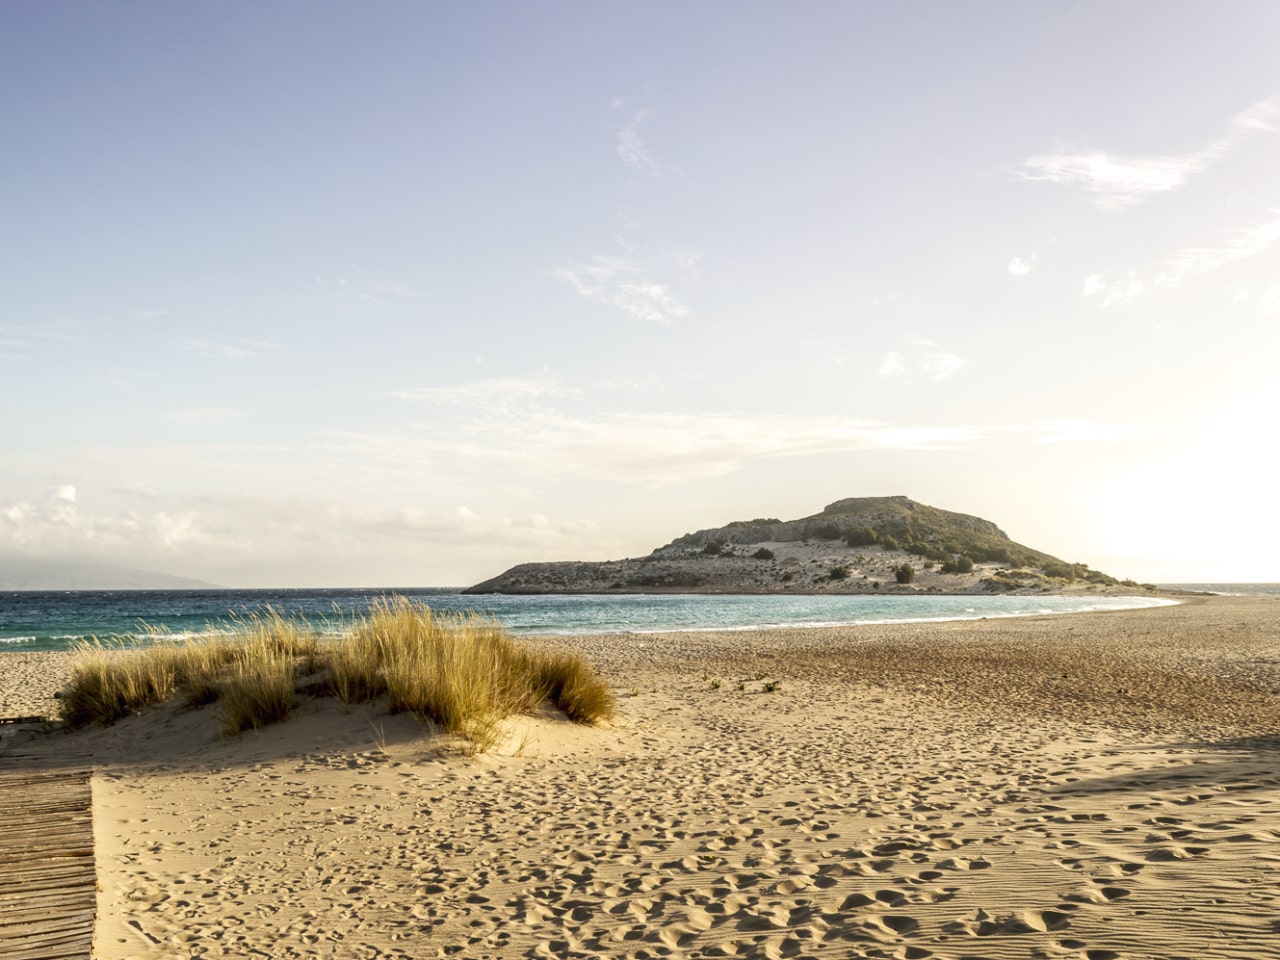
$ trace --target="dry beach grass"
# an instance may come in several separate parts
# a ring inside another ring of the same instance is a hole
[[[546,714],[507,723],[505,744],[475,759],[440,750],[412,717],[357,703],[349,714],[316,701],[290,723],[223,739],[201,710],[152,710],[114,725],[25,743],[54,764],[69,750],[93,755],[100,894],[96,956],[471,957],[718,957],[1067,958],[1280,957],[1280,604],[1263,598],[1212,598],[1159,609],[1013,620],[806,630],[580,638],[555,647],[581,651],[620,696],[613,724],[586,728]],[[14,697],[6,670],[0,701]]]

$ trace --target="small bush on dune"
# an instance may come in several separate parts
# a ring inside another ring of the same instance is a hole
[[[608,689],[600,683],[593,670],[579,654],[563,651],[543,654],[539,657],[538,670],[548,698],[572,720],[579,723],[592,724],[612,717],[615,710],[615,702]]]
[[[175,677],[171,660],[164,650],[155,655],[145,650],[128,650],[120,646],[113,647],[96,640],[79,644],[73,649],[77,662],[69,686],[61,693],[63,718],[73,727],[86,725],[99,720],[110,723],[147,706],[167,699],[175,693]]]
[[[295,681],[297,667],[294,659],[280,652],[272,656],[256,660],[246,660],[236,664],[231,674],[220,686],[219,711],[223,733],[235,735],[247,729],[256,729],[287,718],[294,708],[296,701]]]

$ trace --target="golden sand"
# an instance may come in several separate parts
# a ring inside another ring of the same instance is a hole
[[[409,719],[315,703],[290,722],[241,739],[221,740],[209,711],[156,710],[112,727],[7,744],[53,763],[68,755],[92,755],[100,881],[96,957],[564,957],[1074,958],[1280,957],[1280,603],[1264,598],[1216,598],[1151,610],[975,622],[803,630],[598,637],[573,640],[614,684],[622,709],[611,728],[586,729],[545,716],[516,723],[504,750],[472,760],[444,750]],[[0,702],[11,709],[15,671],[3,671]],[[66,658],[48,658],[45,673],[55,685]]]

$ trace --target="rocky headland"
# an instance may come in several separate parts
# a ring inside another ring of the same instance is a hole
[[[548,593],[802,593],[810,594],[909,593],[976,594],[998,592],[1021,593],[1131,593],[1151,587],[1115,578],[1015,542],[990,521],[921,504],[902,496],[843,499],[810,516],[790,521],[762,517],[684,535],[644,557],[612,560],[523,563],[467,589],[467,593],[543,594]]]

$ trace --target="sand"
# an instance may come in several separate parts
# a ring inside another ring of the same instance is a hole
[[[5,743],[42,764],[94,762],[95,831],[100,885],[96,957],[692,957],[1071,958],[1280,957],[1280,602],[1262,598],[1217,598],[1150,610],[1013,620],[816,630],[600,637],[575,640],[616,688],[621,711],[613,725],[587,730],[546,715],[516,723],[503,751],[466,758],[405,718],[312,703],[291,722],[234,740],[219,739],[211,712],[155,710],[110,728]],[[11,710],[13,672],[3,671],[0,705]],[[50,658],[46,676],[66,667]]]

